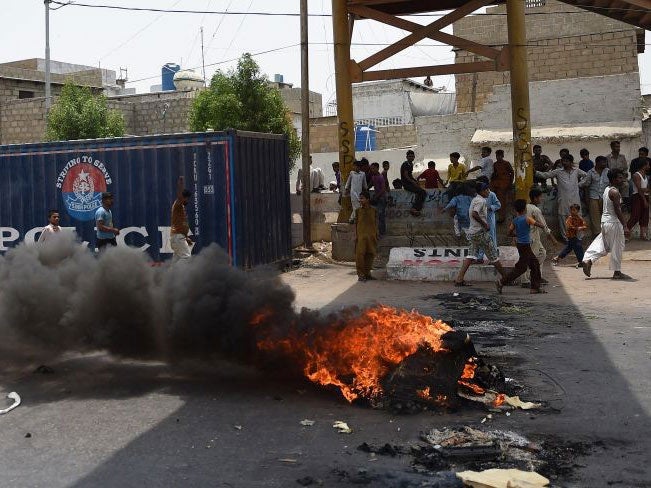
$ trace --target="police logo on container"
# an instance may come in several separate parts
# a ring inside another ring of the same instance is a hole
[[[113,182],[105,166],[101,161],[94,159],[90,156],[81,156],[70,160],[59,174],[56,185],[62,192],[63,201],[69,215],[76,220],[89,221],[94,219],[96,210],[101,206],[101,193],[107,191],[107,186]]]

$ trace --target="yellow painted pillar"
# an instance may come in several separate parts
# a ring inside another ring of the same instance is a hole
[[[337,109],[338,117],[338,135],[339,157],[342,187],[344,185],[352,168],[355,156],[353,107],[352,100],[352,87],[349,69],[350,59],[350,40],[351,34],[347,9],[347,0],[332,0],[332,11],[336,88]],[[352,211],[350,197],[342,198],[338,222],[347,222]]]
[[[528,200],[528,193],[533,184],[533,172],[531,138],[530,104],[529,99],[529,77],[528,73],[525,18],[525,0],[507,0],[507,17],[510,63],[510,75],[514,151],[514,159],[516,198]]]

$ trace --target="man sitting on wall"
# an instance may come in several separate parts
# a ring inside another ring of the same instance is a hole
[[[415,154],[413,150],[408,150],[406,154],[406,161],[401,166],[400,175],[403,189],[416,195],[410,211],[411,215],[416,217],[420,215],[426,197],[426,193],[424,189],[422,189],[417,181],[413,176],[413,162],[415,158]]]

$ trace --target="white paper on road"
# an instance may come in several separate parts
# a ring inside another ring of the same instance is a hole
[[[21,404],[21,399],[19,395],[15,392],[12,392],[7,395],[8,400],[9,399],[15,400],[13,404],[7,408],[0,410],[0,414],[5,414],[9,412]]]

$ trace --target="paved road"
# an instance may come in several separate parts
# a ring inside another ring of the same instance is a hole
[[[54,374],[33,374],[33,366],[17,369],[0,363],[0,393],[17,390],[25,403],[0,419],[0,485],[16,487],[178,486],[243,487],[290,487],[320,479],[325,486],[346,486],[367,481],[367,486],[417,486],[424,479],[410,470],[411,456],[372,456],[356,449],[362,443],[412,445],[421,431],[448,426],[472,425],[478,427],[485,413],[470,409],[449,413],[430,412],[401,417],[348,404],[333,392],[316,389],[307,383],[220,362],[173,369],[163,364],[115,361],[103,354],[70,356],[50,365]],[[624,269],[640,281],[623,283],[607,280],[607,263],[593,267],[594,280],[585,280],[580,272],[568,266],[545,270],[551,282],[548,295],[531,297],[523,289],[505,288],[504,300],[517,306],[506,311],[453,310],[432,295],[456,291],[450,285],[377,281],[358,284],[352,267],[326,264],[292,271],[282,278],[297,291],[296,306],[335,311],[343,307],[375,301],[418,310],[446,320],[471,333],[480,352],[523,385],[525,399],[548,401],[554,409],[544,412],[514,412],[511,416],[495,415],[489,427],[514,430],[535,439],[579,443],[586,447],[587,456],[577,457],[573,472],[554,481],[557,486],[595,487],[608,486],[635,487],[651,486],[651,468],[648,461],[651,450],[651,354],[648,287],[651,277],[651,265],[644,250],[629,253]],[[351,435],[339,434],[331,427],[334,420],[344,420],[354,429]],[[483,296],[494,296],[491,286],[463,290]],[[304,418],[316,421],[312,427],[299,424]]]

